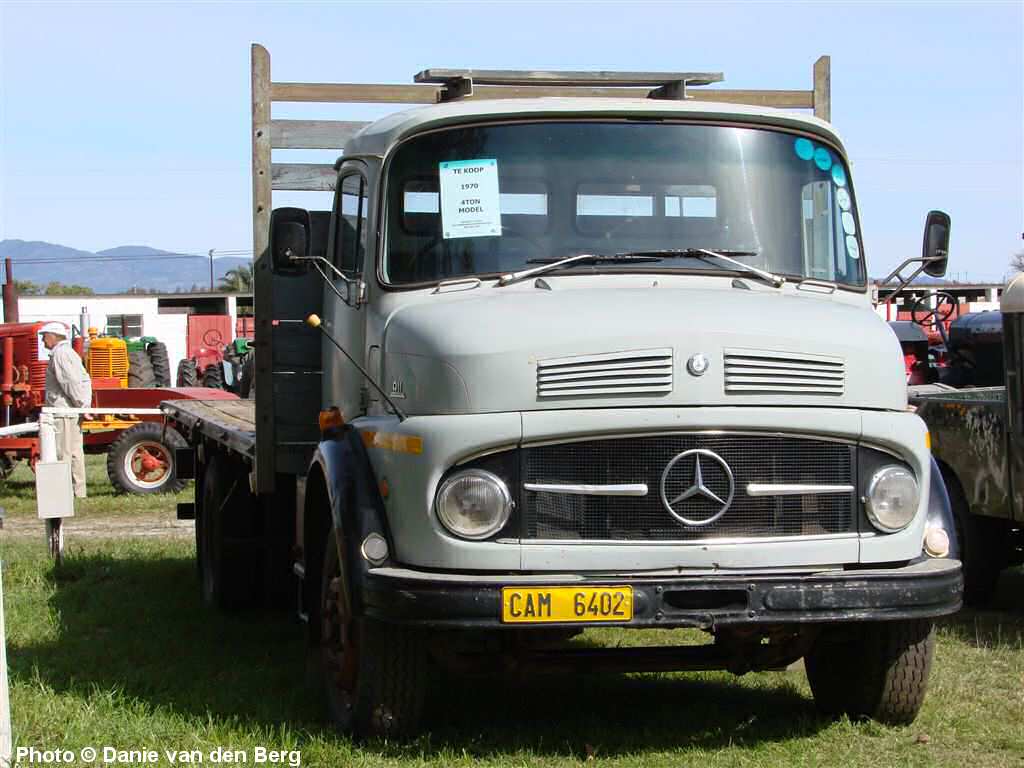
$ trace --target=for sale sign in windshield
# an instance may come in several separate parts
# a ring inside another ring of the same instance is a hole
[[[501,220],[497,162],[494,158],[445,162],[439,163],[442,223],[444,239],[501,235]]]

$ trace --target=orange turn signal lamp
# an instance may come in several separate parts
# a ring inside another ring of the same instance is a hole
[[[318,420],[321,433],[323,433],[330,429],[343,427],[345,423],[343,415],[338,407],[332,407],[328,409],[320,411]]]

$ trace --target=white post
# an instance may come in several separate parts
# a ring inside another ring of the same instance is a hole
[[[56,432],[52,415],[44,411],[39,416],[39,427],[40,463],[57,463],[56,438]],[[62,560],[63,548],[63,536],[62,521],[60,517],[47,517],[45,527],[47,544],[51,555],[59,565]],[[40,479],[37,466],[37,504],[41,496],[38,483]]]
[[[3,604],[2,563],[0,563],[0,768],[7,768],[11,765],[12,745],[12,738],[6,653],[6,641]]]
[[[39,422],[40,461],[45,462],[57,462],[56,441],[56,432],[52,414],[45,413],[40,413]]]

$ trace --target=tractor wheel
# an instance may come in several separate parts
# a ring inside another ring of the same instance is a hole
[[[254,399],[256,390],[255,383],[255,352],[250,352],[245,358],[241,368],[239,387],[239,396],[244,399]]]
[[[179,362],[177,370],[177,376],[176,378],[178,387],[194,387],[198,386],[198,374],[195,360],[189,359],[184,359]]]
[[[155,386],[160,387],[168,387],[171,383],[169,358],[166,344],[159,342],[153,342],[148,345],[146,350],[154,373],[155,382]]]
[[[224,380],[222,368],[220,363],[214,363],[207,367],[202,376],[202,386],[207,388],[220,389],[224,389]]]
[[[174,464],[174,449],[186,447],[186,442],[175,429],[152,422],[143,422],[123,432],[113,443],[107,455],[107,471],[111,484],[120,493],[147,494],[170,492],[175,493],[183,489],[187,481],[177,479]]]
[[[17,459],[12,459],[11,456],[5,453],[0,453],[0,482],[5,481],[13,472],[17,465],[18,461]]]
[[[151,388],[155,386],[155,377],[154,370],[147,353],[143,351],[129,353],[129,361],[128,384],[129,388]]]

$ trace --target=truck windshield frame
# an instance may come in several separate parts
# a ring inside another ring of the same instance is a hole
[[[741,261],[798,282],[807,279],[829,282],[844,290],[865,293],[867,282],[855,193],[842,150],[822,136],[790,128],[749,123],[639,118],[540,119],[486,121],[434,128],[411,135],[392,148],[384,161],[381,200],[384,216],[377,262],[377,280],[388,290],[411,290],[458,278],[497,278],[540,258],[558,259],[581,253],[612,254],[625,251],[684,250],[689,247],[755,252]],[[450,178],[441,182],[440,163],[473,163],[496,160],[499,194],[487,200],[498,205],[501,235],[472,234],[472,225],[451,237],[442,231],[442,195],[453,194]],[[736,272],[691,259],[666,258],[655,264],[590,264],[563,270],[559,274],[648,273],[702,274],[734,277]]]

